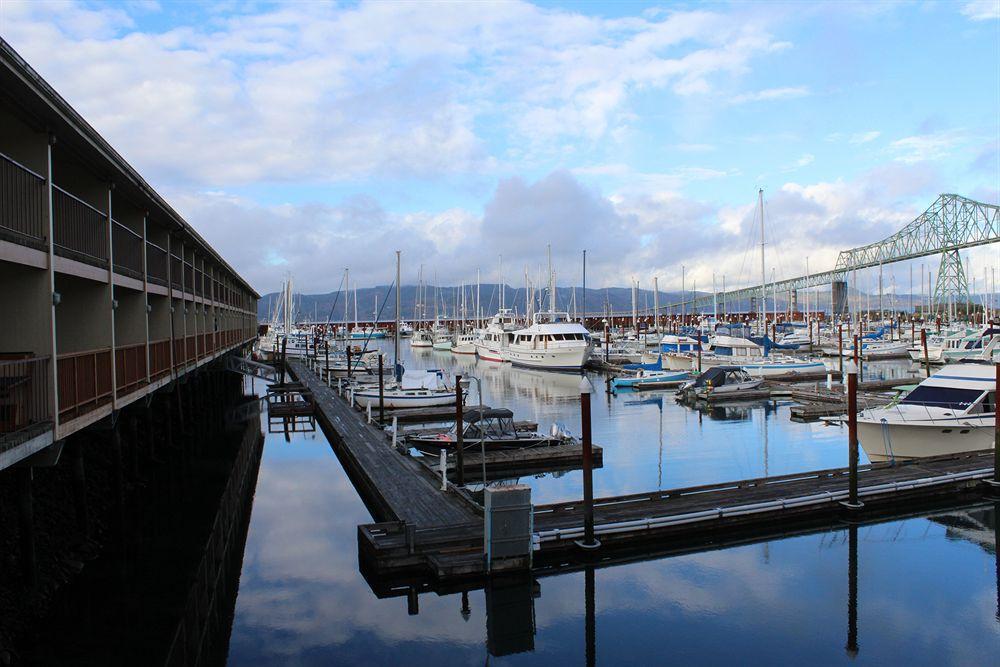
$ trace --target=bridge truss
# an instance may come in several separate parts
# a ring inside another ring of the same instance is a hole
[[[896,233],[881,241],[841,252],[833,270],[766,284],[767,294],[785,294],[789,292],[839,282],[848,282],[851,272],[938,254],[943,256],[934,292],[934,303],[938,308],[948,303],[965,303],[968,298],[968,287],[958,251],[964,249],[1000,241],[1000,206],[980,202],[955,194],[941,194],[927,210]],[[716,297],[720,303],[739,303],[761,297],[763,287],[758,284],[743,288],[699,296],[662,306],[661,309],[675,310],[685,307],[695,310],[711,305]]]

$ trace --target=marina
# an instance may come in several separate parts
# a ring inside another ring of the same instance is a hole
[[[814,0],[793,8],[737,4],[455,3],[24,3],[0,1],[0,308],[9,321],[0,330],[0,665],[458,665],[837,664],[988,665],[1000,661],[1000,216],[997,86],[986,70],[999,44],[995,1],[859,7]]]

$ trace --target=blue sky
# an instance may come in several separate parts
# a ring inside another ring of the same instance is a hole
[[[514,277],[535,272],[551,242],[561,283],[577,280],[579,250],[589,249],[592,282],[622,285],[659,276],[662,285],[679,284],[680,264],[705,285],[713,273],[728,273],[730,285],[748,280],[746,251],[757,187],[764,187],[776,274],[787,276],[833,264],[838,250],[884,237],[925,209],[939,192],[955,192],[996,203],[1000,186],[1000,2],[790,3],[280,3],[60,2],[0,0],[0,32],[262,291],[273,290],[288,271],[307,292],[335,289],[341,267],[349,265],[362,283],[387,282],[395,248],[403,250],[408,282],[422,263],[444,282],[471,281],[477,267],[491,273],[501,252]],[[995,250],[973,252],[976,266],[994,261]]]

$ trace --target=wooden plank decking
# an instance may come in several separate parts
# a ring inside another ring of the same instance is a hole
[[[482,520],[473,503],[458,493],[440,491],[439,482],[417,461],[392,449],[384,432],[376,426],[366,424],[362,417],[299,360],[288,360],[289,371],[312,392],[317,406],[316,415],[348,473],[376,520],[405,522],[418,527],[473,523],[481,524]]]

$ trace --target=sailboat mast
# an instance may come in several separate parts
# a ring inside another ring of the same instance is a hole
[[[686,267],[682,263],[682,279],[681,302],[681,325],[683,326],[685,322],[686,316],[686,284],[685,286],[686,278]]]
[[[395,305],[394,348],[394,375],[397,371],[399,360],[400,335],[401,315],[401,251],[397,250],[396,253],[396,294]]]
[[[637,300],[637,288],[638,282],[633,277],[631,295],[632,299],[632,324],[637,337],[638,337],[638,323]]]
[[[556,308],[555,287],[555,277],[552,269],[551,250],[551,245],[547,245],[548,270],[549,276],[549,313],[555,313]]]
[[[716,320],[718,319],[718,293],[716,289],[716,275],[713,270],[712,279],[713,305],[713,319]]]
[[[505,305],[503,280],[502,267],[502,255],[500,255],[498,262],[498,280],[499,302],[500,310],[503,310]]]
[[[766,290],[765,249],[764,209],[763,206],[763,189],[759,188],[759,210],[761,238],[760,244],[761,248],[761,310],[760,325],[766,329],[765,319],[766,315],[766,301],[767,297]]]
[[[659,312],[658,289],[658,277],[654,276],[653,282],[654,288],[654,332],[658,337],[659,331]]]

